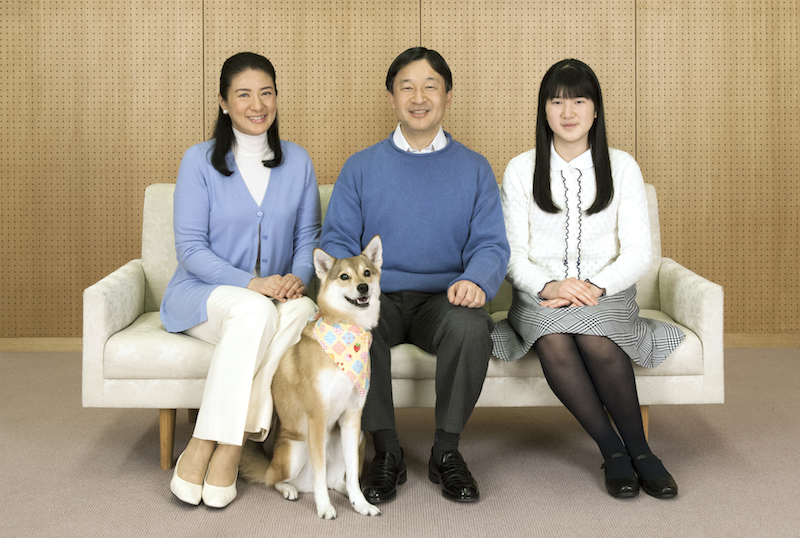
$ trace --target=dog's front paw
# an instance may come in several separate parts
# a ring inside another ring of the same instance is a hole
[[[299,498],[299,494],[297,489],[291,484],[285,482],[281,483],[276,483],[275,486],[276,489],[281,492],[284,498],[291,501],[295,501]]]
[[[317,513],[320,518],[325,519],[331,520],[336,518],[336,512],[334,508],[331,504],[326,505],[317,505]]]
[[[355,511],[363,515],[368,516],[378,516],[382,514],[378,507],[374,506],[365,500],[362,502],[353,502],[351,503]]]

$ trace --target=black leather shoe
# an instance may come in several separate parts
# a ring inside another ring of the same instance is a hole
[[[601,467],[605,470],[605,485],[609,494],[618,498],[626,498],[635,497],[639,492],[639,482],[636,474],[631,464],[631,460],[629,455],[625,453],[614,453],[606,459],[604,463]]]
[[[477,485],[461,455],[458,451],[449,451],[444,453],[440,462],[436,462],[432,453],[429,462],[429,479],[436,484],[441,484],[443,497],[459,502],[471,502],[479,500],[479,491]]]
[[[369,473],[362,480],[362,491],[367,501],[373,504],[381,503],[393,499],[397,493],[397,486],[405,483],[407,479],[407,472],[402,450],[399,455],[391,452],[378,452],[373,459]]]
[[[638,456],[633,460],[633,464],[637,472],[642,489],[648,494],[654,497],[662,499],[667,499],[675,497],[679,491],[676,483],[672,476],[668,473],[659,459],[651,453],[647,453]]]

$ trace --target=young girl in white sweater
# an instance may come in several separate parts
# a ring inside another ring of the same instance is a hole
[[[512,159],[504,174],[501,195],[505,223],[511,251],[507,278],[515,289],[508,319],[498,323],[492,336],[495,357],[516,361],[534,347],[550,387],[596,442],[604,458],[606,489],[615,497],[635,497],[641,488],[657,498],[675,497],[678,487],[659,459],[652,454],[645,438],[631,360],[644,367],[657,367],[680,343],[684,335],[674,326],[638,316],[635,282],[647,272],[651,262],[651,241],[646,197],[641,172],[635,160],[624,151],[608,148],[601,91],[597,77],[589,66],[577,60],[564,60],[551,67],[542,80],[538,102],[536,147]],[[610,414],[619,435],[609,419]]]

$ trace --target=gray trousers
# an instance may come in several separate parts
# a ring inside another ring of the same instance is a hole
[[[367,431],[395,428],[395,420],[391,380],[391,347],[407,341],[436,356],[436,403],[435,412],[436,428],[451,433],[461,433],[475,405],[482,389],[492,351],[491,333],[495,324],[484,308],[470,308],[452,305],[444,293],[427,293],[410,291],[381,294],[381,308],[379,324],[373,331],[373,343],[371,349],[371,375],[370,386],[362,417],[362,428]]]

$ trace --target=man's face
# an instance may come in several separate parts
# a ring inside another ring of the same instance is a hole
[[[451,105],[452,91],[446,92],[444,78],[431,67],[427,60],[423,59],[408,64],[398,72],[393,85],[393,93],[389,94],[390,103],[395,112],[400,123],[403,134],[409,143],[416,149],[422,149],[432,142],[437,133],[446,111]]]

